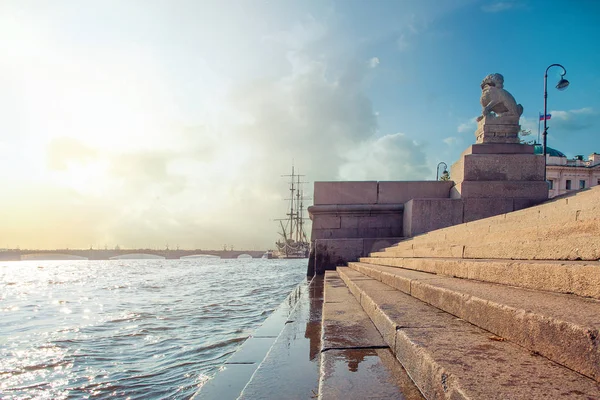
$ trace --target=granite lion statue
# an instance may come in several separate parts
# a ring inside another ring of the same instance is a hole
[[[503,88],[504,79],[502,75],[497,73],[488,75],[484,78],[481,84],[482,92],[481,99],[482,111],[482,115],[477,118],[477,122],[488,116],[502,117],[507,116],[516,117],[517,121],[523,112],[523,108],[521,104],[517,104],[513,96]]]

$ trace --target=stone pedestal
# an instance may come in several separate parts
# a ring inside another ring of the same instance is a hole
[[[519,116],[507,116],[503,117],[487,116],[478,121],[478,127],[475,133],[477,144],[486,143],[519,143],[519,139],[518,134],[520,130],[519,120]]]
[[[486,136],[489,132],[498,132],[496,124],[490,126],[483,123],[476,132],[484,142],[470,146],[461,156],[459,160],[451,166],[451,176],[456,185],[451,190],[450,197],[454,199],[461,199],[463,203],[463,222],[468,222],[532,206],[540,203],[547,199],[548,195],[547,184],[544,180],[544,161],[543,156],[535,155],[533,146],[524,144],[488,141],[490,137]],[[500,136],[490,136],[492,140],[499,140]]]

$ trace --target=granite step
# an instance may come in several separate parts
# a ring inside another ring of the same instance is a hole
[[[600,186],[555,199],[538,206],[437,230],[403,241],[380,252],[373,253],[372,257],[445,257],[468,258],[534,259],[545,260],[600,260]]]
[[[417,258],[426,257],[485,259],[491,258],[506,259],[555,260],[584,260],[593,261],[600,260],[600,221],[593,223],[593,229],[585,226],[578,227],[571,230],[558,230],[549,232],[543,237],[516,227],[502,238],[498,235],[475,232],[473,238],[460,241],[456,239],[450,240],[424,243],[414,242],[414,239],[404,242],[404,247],[389,247],[379,252],[370,253],[370,257],[413,257]]]
[[[568,261],[534,260],[471,259],[444,258],[374,257],[362,257],[359,261],[386,272],[385,268],[396,267],[455,277],[521,287],[531,289],[556,292],[600,299],[600,261]]]
[[[349,267],[444,311],[463,319],[477,326],[529,349],[600,382],[600,318],[600,301],[579,296],[540,291],[489,283],[449,277],[428,273],[398,268],[383,270],[367,264],[350,263]]]
[[[428,399],[567,399],[600,399],[600,385],[594,380],[514,343],[501,336],[490,332],[392,287],[348,267],[338,267],[337,272],[372,321],[391,350],[422,393]],[[411,281],[409,287],[414,285],[416,293],[440,279],[432,275],[427,279]],[[421,272],[405,271],[415,277]]]
[[[423,400],[423,397],[402,366],[395,358],[391,350],[358,302],[335,271],[326,271],[323,310],[322,331],[321,364],[318,399],[389,399]]]

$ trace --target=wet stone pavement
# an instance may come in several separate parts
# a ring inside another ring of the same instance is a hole
[[[323,277],[317,277],[308,282],[300,284],[253,335],[247,339],[237,352],[227,361],[220,372],[195,395],[193,399],[267,399],[274,398],[297,399],[309,399],[318,397],[320,355],[321,345],[321,327],[323,296]]]

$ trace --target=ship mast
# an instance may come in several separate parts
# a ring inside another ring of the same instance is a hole
[[[302,240],[301,234],[302,230],[302,221],[303,217],[302,212],[302,195],[300,177],[298,174],[297,179],[296,204],[296,224],[295,239],[297,243]]]
[[[278,220],[281,222],[282,234],[284,241],[282,248],[286,256],[290,255],[287,251],[297,252],[300,247],[304,245],[307,241],[303,226],[305,217],[303,217],[304,209],[303,200],[305,200],[303,195],[302,184],[307,183],[300,180],[305,175],[299,175],[292,163],[292,168],[291,175],[280,175],[283,177],[290,177],[289,184],[290,196],[287,200],[289,201],[289,212],[286,214],[287,218]],[[280,221],[286,221],[286,226]]]
[[[294,198],[294,194],[296,190],[294,186],[295,183],[294,178],[295,177],[294,172],[294,167],[292,164],[292,169],[290,189],[290,213],[288,214],[289,218],[289,227],[290,231],[288,236],[290,239],[294,239],[294,221],[295,217]]]

